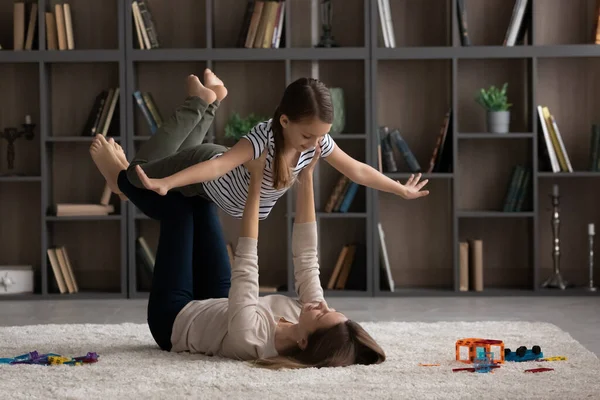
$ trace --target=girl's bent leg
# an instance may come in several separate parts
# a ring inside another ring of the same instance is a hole
[[[213,103],[209,104],[200,121],[193,129],[192,131],[184,141],[179,148],[178,151],[194,147],[196,147],[204,142],[209,129],[214,120],[215,115],[220,103],[217,99]]]
[[[148,140],[143,144],[130,165],[130,168],[138,164],[143,164],[170,156],[176,153],[179,148],[196,126],[201,120],[209,105],[209,104],[199,97],[188,97],[183,104],[176,108],[174,112]]]
[[[162,350],[170,351],[172,346],[171,341],[172,328],[176,318],[180,311],[193,299],[192,272],[193,237],[193,213],[183,197],[179,196],[174,208],[170,209],[167,216],[161,220],[158,246],[156,254],[151,290],[148,305],[147,316],[149,328],[153,337]]]

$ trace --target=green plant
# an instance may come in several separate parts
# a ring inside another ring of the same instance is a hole
[[[501,89],[499,89],[493,85],[487,90],[481,88],[475,100],[486,109],[489,111],[506,111],[513,104],[508,103],[507,96],[507,83],[504,84]]]
[[[252,128],[260,122],[267,120],[268,118],[252,113],[248,114],[245,118],[241,117],[239,113],[235,112],[230,115],[228,122],[225,127],[225,137],[232,138],[237,141],[242,137],[248,133],[249,133]]]

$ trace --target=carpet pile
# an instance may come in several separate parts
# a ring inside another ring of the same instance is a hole
[[[82,356],[89,352],[98,352],[98,363],[81,366],[0,365],[0,398],[21,399],[63,398],[68,399],[114,399],[119,398],[170,399],[189,398],[212,399],[373,399],[591,399],[600,398],[600,360],[568,334],[551,323],[511,322],[442,322],[434,323],[366,322],[362,324],[386,351],[387,359],[382,365],[339,368],[272,371],[252,367],[246,363],[199,355],[169,353],[158,350],[145,324],[96,325],[92,324],[0,327],[0,357],[11,357],[36,350],[40,353],[56,353],[68,356]],[[456,339],[478,337],[503,340],[505,345],[514,350],[520,346],[540,345],[545,356],[567,356],[567,361],[545,362],[507,363],[490,373],[453,372],[452,368],[466,366],[454,360]],[[538,367],[555,368],[552,372],[526,373],[523,370]],[[419,363],[437,363],[441,366],[420,367]]]

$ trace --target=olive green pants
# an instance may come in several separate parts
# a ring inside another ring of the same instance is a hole
[[[135,170],[135,165],[141,165],[148,178],[162,178],[173,174],[188,167],[209,159],[216,154],[229,150],[226,146],[203,142],[212,123],[219,105],[218,101],[208,104],[197,96],[187,98],[147,141],[145,141],[136,154],[127,171],[128,180],[135,186],[139,188],[144,188]],[[194,196],[198,195],[206,197],[201,183],[171,189],[180,192],[186,196]]]

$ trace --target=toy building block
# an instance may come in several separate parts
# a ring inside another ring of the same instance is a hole
[[[555,369],[551,368],[535,368],[534,369],[530,369],[523,371],[525,372],[536,373],[543,372],[552,371]]]
[[[567,360],[567,357],[563,356],[552,356],[554,357],[550,357],[542,358],[536,361],[549,361],[547,362],[554,361],[563,361]]]
[[[508,348],[505,349],[504,354],[505,361],[520,362],[538,360],[544,357],[543,353],[539,345],[535,345],[530,349],[528,349],[524,346],[520,346],[514,353]]]
[[[500,340],[477,338],[464,338],[466,339],[461,339],[456,342],[456,360],[465,363],[474,363],[475,360],[485,358],[486,353],[490,353],[491,357],[490,361],[494,363],[504,363],[505,359],[504,343]]]

